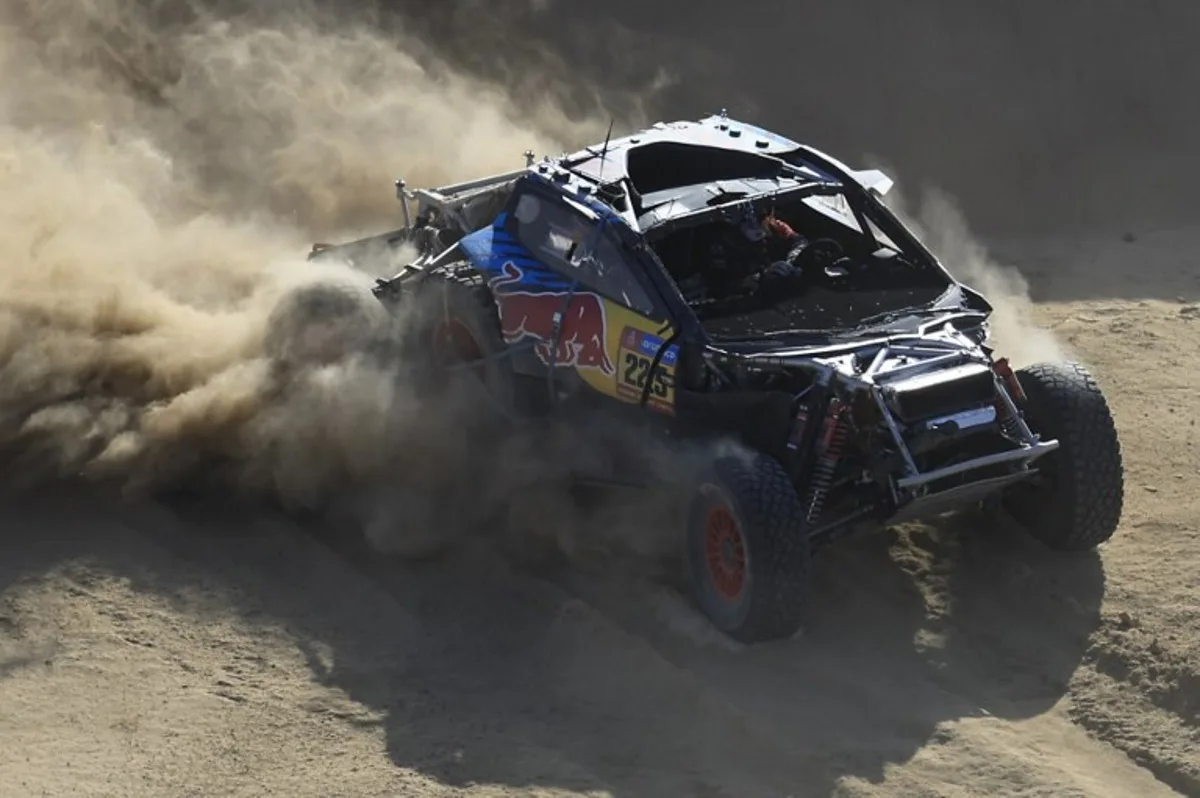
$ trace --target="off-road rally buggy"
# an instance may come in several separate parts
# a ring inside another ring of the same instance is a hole
[[[438,308],[419,339],[437,368],[470,363],[494,399],[513,417],[551,415],[566,407],[635,414],[669,436],[688,440],[735,439],[741,446],[715,455],[691,488],[689,510],[679,520],[681,554],[698,608],[725,634],[745,643],[791,636],[799,628],[813,552],[849,533],[980,505],[1003,509],[1046,547],[1071,551],[1091,549],[1114,535],[1123,509],[1122,455],[1109,408],[1092,376],[1076,363],[1044,363],[1015,370],[988,345],[989,302],[952,275],[881,199],[893,183],[880,171],[852,169],[820,151],[721,114],[700,120],[663,123],[553,159],[526,154],[525,169],[436,189],[411,191],[396,180],[405,220],[403,228],[347,243],[315,245],[309,257],[362,262],[388,252],[411,252],[394,278],[379,280],[374,293],[387,306],[407,295],[433,291]]]

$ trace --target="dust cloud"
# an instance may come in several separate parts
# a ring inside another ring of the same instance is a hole
[[[303,259],[312,241],[354,237],[400,224],[391,180],[399,174],[418,186],[515,168],[526,149],[554,153],[602,134],[612,117],[606,113],[569,117],[535,92],[519,105],[495,85],[468,77],[439,59],[435,48],[400,30],[383,34],[370,17],[334,16],[313,6],[233,11],[186,0],[140,3],[133,0],[6,0],[0,7],[0,358],[0,447],[6,482],[25,484],[68,476],[100,480],[140,493],[214,481],[273,497],[292,507],[316,508],[342,496],[380,547],[423,547],[428,541],[395,541],[387,531],[401,515],[410,529],[462,527],[495,508],[488,500],[458,502],[443,483],[497,484],[468,454],[470,435],[452,408],[433,416],[405,387],[404,364],[377,357],[375,344],[404,334],[369,294],[372,275]],[[1026,290],[1017,273],[992,267],[950,204],[938,199],[922,209],[921,226],[956,274],[997,299],[996,329],[1007,354],[1020,361],[1055,350],[1052,339],[1029,336]],[[530,439],[497,447],[502,462],[547,462],[546,450],[578,458],[574,442]],[[309,317],[314,291],[346,310],[332,326]],[[585,520],[574,516],[546,533],[552,537]],[[629,512],[642,520],[654,514],[634,501]],[[620,119],[618,130],[645,120]],[[560,520],[573,510],[543,514]]]
[[[399,226],[392,177],[428,184],[518,167],[523,150],[557,151],[593,123],[565,118],[533,102],[518,110],[501,93],[439,64],[422,42],[373,33],[366,22],[333,21],[313,10],[251,15],[215,12],[186,2],[7,0],[0,11],[0,272],[0,445],[9,481],[34,482],[67,476],[104,480],[133,491],[157,491],[208,478],[271,494],[292,506],[318,505],[344,484],[367,484],[395,471],[399,451],[426,455],[435,440],[450,457],[449,426],[418,417],[395,364],[371,355],[371,342],[398,332],[370,295],[371,275],[304,261],[311,241]],[[339,298],[348,314],[319,330],[341,355],[315,355],[302,294],[315,292]]]
[[[1039,362],[1059,362],[1070,358],[1068,350],[1052,331],[1039,325],[1033,314],[1034,307],[1028,282],[1017,267],[999,263],[990,255],[985,246],[972,232],[963,213],[950,195],[937,189],[925,189],[914,208],[912,200],[897,187],[887,195],[885,204],[923,240],[952,275],[983,295],[993,307],[990,323],[991,343],[996,349],[998,357],[1007,357],[1015,368]]]

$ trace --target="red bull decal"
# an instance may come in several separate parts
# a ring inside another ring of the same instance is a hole
[[[533,350],[545,365],[597,369],[607,376],[613,376],[616,370],[606,349],[607,324],[604,301],[595,293],[577,292],[571,296],[569,305],[563,308],[569,291],[536,291],[512,290],[523,282],[526,273],[511,261],[503,265],[501,274],[488,282],[498,307],[502,333],[505,343],[515,343],[526,338],[539,339]],[[563,315],[558,345],[554,347],[554,317],[562,309]]]

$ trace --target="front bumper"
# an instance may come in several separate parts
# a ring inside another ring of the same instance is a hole
[[[870,390],[903,463],[903,472],[888,479],[895,512],[887,521],[892,523],[935,515],[983,500],[1013,483],[1025,480],[1038,472],[1032,466],[1040,458],[1060,448],[1058,440],[1042,440],[1029,429],[1013,398],[1014,390],[1020,391],[1005,363],[994,365],[971,358],[967,353],[957,353],[966,362],[948,363],[942,368],[930,368],[932,361],[876,373]],[[1000,432],[1013,448],[979,455],[926,470],[919,468],[914,444],[920,439],[919,433],[927,433],[945,423],[956,429],[951,438],[981,430]],[[964,404],[957,413],[934,419],[912,419],[912,407],[947,407],[957,395]],[[1008,473],[996,474],[997,467],[1005,467]]]
[[[884,520],[884,526],[925,519],[981,502],[1012,484],[1028,479],[1032,472],[1024,471],[1003,476],[986,478],[944,490],[926,494],[912,499]]]

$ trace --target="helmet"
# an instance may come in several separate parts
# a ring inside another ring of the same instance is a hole
[[[743,236],[748,240],[755,243],[760,242],[766,237],[767,233],[752,204],[747,203],[741,207],[740,213],[735,211],[733,222],[737,225]]]

